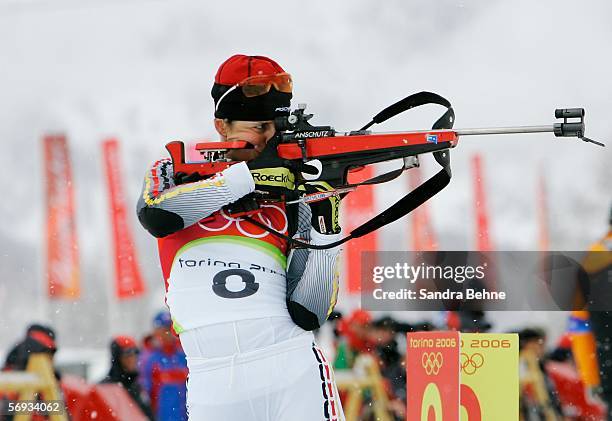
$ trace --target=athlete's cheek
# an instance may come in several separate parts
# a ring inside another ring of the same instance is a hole
[[[266,145],[266,139],[261,139],[258,143],[254,145],[254,149],[258,152],[262,152],[264,149]]]
[[[267,142],[267,139],[265,133],[259,132],[257,133],[252,133],[252,134],[247,141],[252,144],[254,149],[258,152],[262,152],[265,147]]]
[[[266,143],[272,139],[272,138],[275,134],[275,130],[274,128],[270,130],[265,134],[265,141]]]

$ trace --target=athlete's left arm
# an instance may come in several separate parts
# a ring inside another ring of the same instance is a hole
[[[287,274],[287,304],[290,315],[296,324],[306,330],[313,330],[318,328],[325,322],[332,311],[336,303],[338,291],[340,256],[341,246],[323,250],[307,249],[293,249],[289,256]],[[309,206],[302,203],[299,209],[298,229],[294,237],[311,243],[320,245],[329,244],[341,238],[341,233],[335,234],[321,234],[312,227],[311,220],[311,212]]]

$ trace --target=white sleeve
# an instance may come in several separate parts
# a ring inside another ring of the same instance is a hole
[[[287,273],[287,304],[293,320],[301,327],[307,330],[312,330],[318,328],[324,323],[336,304],[339,284],[339,273],[341,246],[337,246],[329,249],[296,249],[292,250],[289,257]],[[310,226],[310,208],[305,204],[299,211],[298,231],[295,236],[316,245],[323,245],[332,243],[342,238],[342,233],[327,235],[321,234]]]
[[[156,233],[174,232],[192,225],[222,208],[226,205],[234,202],[255,189],[254,181],[245,162],[234,164],[222,172],[210,178],[194,182],[176,185],[174,181],[173,165],[171,159],[162,159],[153,164],[146,173],[142,191],[137,206],[137,213],[142,224],[154,235],[160,237]],[[165,230],[164,225],[171,226]]]

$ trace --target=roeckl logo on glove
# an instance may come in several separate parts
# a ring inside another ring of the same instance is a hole
[[[286,174],[271,175],[256,173],[252,173],[253,177],[255,181],[273,181],[283,183],[288,183],[289,181],[289,176]]]
[[[251,174],[256,184],[268,186],[279,187],[290,189],[294,189],[295,175],[285,168],[263,168],[265,169],[252,170]]]

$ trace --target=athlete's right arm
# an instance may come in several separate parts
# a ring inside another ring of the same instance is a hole
[[[225,206],[237,200],[255,189],[254,181],[245,162],[235,164],[223,171],[210,178],[194,182],[176,185],[174,178],[173,165],[171,159],[161,159],[153,164],[146,174],[142,191],[137,204],[137,212],[140,223],[154,236],[160,238],[171,234],[194,224]]]

